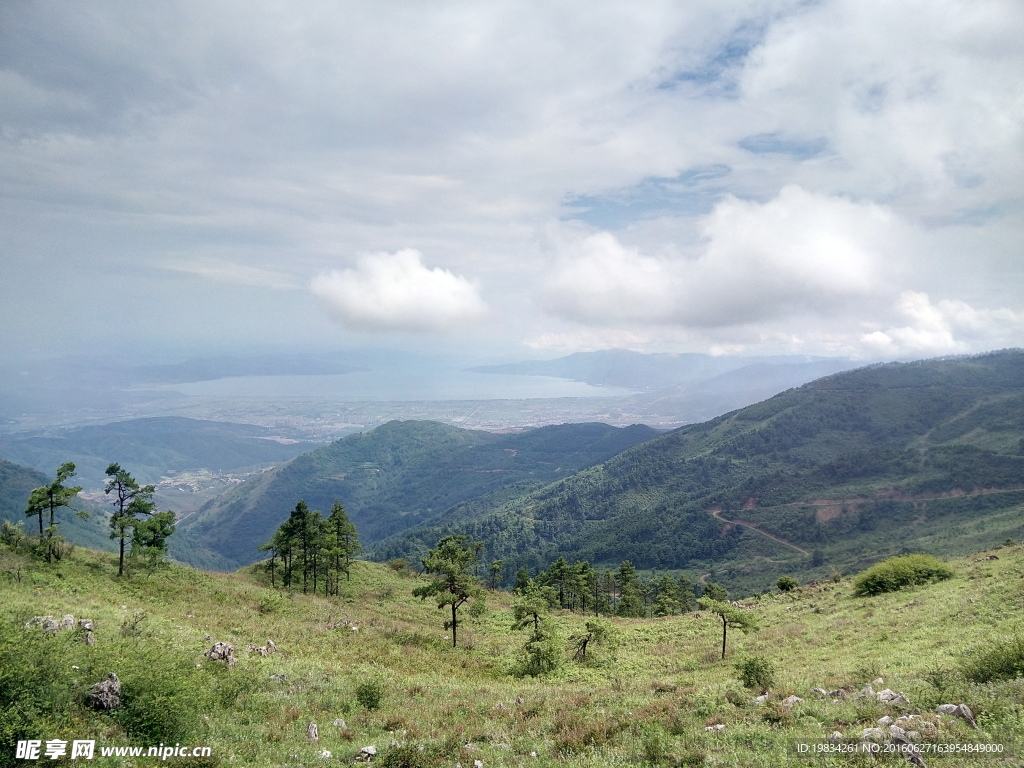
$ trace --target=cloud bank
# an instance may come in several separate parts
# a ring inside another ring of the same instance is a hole
[[[381,253],[362,256],[354,269],[334,270],[320,274],[311,281],[310,290],[324,309],[333,319],[353,329],[372,331],[424,333],[449,330],[461,324],[479,320],[487,309],[476,289],[467,279],[437,267],[430,269],[422,263],[422,254],[412,249],[404,249],[393,254]]]

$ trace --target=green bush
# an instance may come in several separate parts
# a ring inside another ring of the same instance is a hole
[[[437,768],[451,763],[444,760],[443,750],[437,746],[408,743],[387,748],[374,759],[373,764],[379,768]]]
[[[985,683],[1002,680],[1008,680],[1024,677],[1024,637],[1017,636],[1011,639],[995,643],[989,648],[977,651],[962,664],[961,671],[966,679],[975,683]]]
[[[380,708],[384,694],[384,686],[380,681],[374,680],[370,680],[359,684],[356,689],[356,699],[366,710],[375,710]]]
[[[784,575],[777,580],[776,585],[780,591],[785,592],[791,591],[799,586],[799,584],[797,580],[791,576]]]
[[[905,587],[949,579],[954,575],[952,568],[934,556],[923,554],[913,554],[890,558],[873,566],[859,575],[854,582],[854,594],[858,596],[870,596],[899,590]]]
[[[774,686],[776,670],[774,665],[769,659],[759,656],[752,656],[738,662],[735,667],[740,676],[740,680],[746,688],[763,692]]]

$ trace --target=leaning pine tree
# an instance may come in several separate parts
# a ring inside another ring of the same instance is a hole
[[[728,603],[714,600],[703,596],[698,602],[699,608],[716,614],[722,622],[722,634],[721,657],[724,661],[726,654],[727,630],[730,627],[740,630],[745,633],[759,628],[753,615]]]

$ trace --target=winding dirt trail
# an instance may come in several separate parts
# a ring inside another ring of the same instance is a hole
[[[810,552],[777,536],[760,529],[756,524],[740,520],[732,520],[722,517],[718,510],[712,510],[711,513],[715,518],[723,522],[748,528],[778,543],[782,544],[795,550],[806,556],[811,556]]]

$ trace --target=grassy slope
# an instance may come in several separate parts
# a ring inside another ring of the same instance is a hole
[[[615,657],[598,649],[587,666],[568,661],[553,676],[537,679],[511,676],[524,636],[512,630],[508,595],[488,594],[489,615],[464,625],[459,650],[447,646],[440,610],[409,595],[419,579],[360,562],[340,599],[294,594],[279,600],[257,573],[208,574],[181,567],[119,580],[112,556],[80,551],[74,561],[48,568],[0,550],[5,599],[1,615],[20,624],[32,615],[73,613],[96,620],[96,646],[70,645],[64,661],[69,692],[103,676],[119,657],[112,649],[159,645],[183,651],[197,685],[223,686],[224,672],[201,655],[210,645],[203,634],[234,643],[241,661],[229,674],[236,695],[202,712],[206,721],[188,742],[213,746],[213,766],[326,765],[318,753],[324,748],[345,761],[368,743],[384,752],[391,740],[441,750],[445,766],[482,759],[486,766],[638,766],[659,755],[711,766],[810,765],[792,751],[792,740],[819,741],[834,729],[855,736],[884,714],[901,711],[856,698],[837,704],[814,698],[811,688],[859,687],[879,675],[926,715],[939,703],[966,701],[977,713],[980,733],[954,721],[940,725],[944,742],[1001,742],[1024,732],[1024,681],[970,687],[936,671],[955,668],[965,651],[1020,631],[1024,604],[1024,550],[1017,546],[996,549],[998,560],[959,560],[955,580],[874,598],[853,598],[849,580],[762,598],[753,609],[762,629],[749,635],[730,635],[730,660],[717,660],[720,625],[710,615],[611,620],[622,640]],[[780,671],[768,704],[730,704],[725,692],[742,692],[732,662],[749,654],[771,656]],[[108,716],[92,716],[86,737],[114,745],[128,743]],[[370,711],[356,702],[356,686],[371,679],[383,684],[382,707]],[[995,765],[992,757],[928,757],[929,766]],[[896,760],[847,756],[813,765],[906,765]],[[245,652],[246,643],[262,644],[273,638],[280,651],[267,659]],[[583,618],[565,612],[555,618],[564,636],[580,626]],[[121,629],[142,612],[139,638],[124,640]],[[309,721],[320,725],[319,746],[304,738]],[[806,699],[788,710],[778,702],[791,693]],[[722,732],[705,732],[707,725],[724,724]],[[330,725],[344,717],[347,728]]]
[[[489,556],[504,559],[509,567],[543,567],[560,555],[611,566],[626,558],[644,569],[689,569],[695,576],[705,571],[739,589],[763,589],[785,571],[802,571],[807,578],[825,576],[831,567],[853,569],[906,548],[960,554],[1024,534],[1024,352],[1007,352],[971,358],[878,366],[831,376],[710,421],[680,429],[637,446],[608,461],[516,499],[502,501],[479,515],[454,515],[432,527],[421,527],[379,545],[374,552],[383,559],[421,551],[447,531],[465,532],[490,544]],[[751,527],[725,521],[745,521],[795,546],[774,541]]]
[[[621,429],[602,424],[565,424],[508,435],[461,429],[431,422],[396,422],[387,423],[367,433],[350,436],[303,455],[223,494],[185,522],[183,530],[236,566],[252,562],[258,557],[258,546],[269,539],[300,498],[313,508],[327,512],[335,499],[342,500],[365,545],[428,519],[461,502],[512,485],[521,493],[608,458],[637,443],[655,437],[656,431],[640,425]]]

